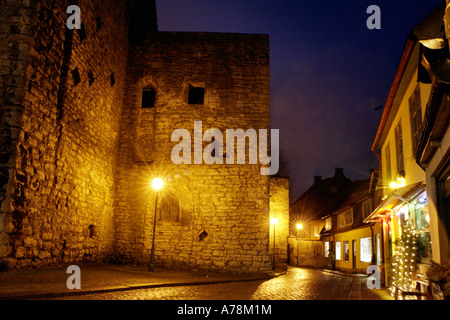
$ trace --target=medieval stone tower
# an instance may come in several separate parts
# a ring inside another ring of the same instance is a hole
[[[271,272],[274,245],[269,220],[275,214],[279,220],[275,242],[275,257],[278,266],[285,266],[288,229],[288,181],[260,174],[261,164],[175,164],[170,156],[177,141],[171,141],[175,129],[185,129],[194,136],[194,122],[201,122],[203,131],[214,128],[224,132],[228,129],[270,129],[270,89],[269,40],[267,35],[208,33],[160,32],[157,29],[155,3],[151,1],[104,0],[42,1],[17,0],[0,2],[0,103],[1,107],[0,150],[0,263],[11,268],[94,261],[114,261],[126,263],[148,263],[152,244],[155,208],[156,212],[155,251],[156,264],[160,266],[246,272]],[[80,6],[82,23],[81,29],[70,30],[66,25],[68,5]],[[164,187],[156,194],[150,184],[154,176],[163,179]]]

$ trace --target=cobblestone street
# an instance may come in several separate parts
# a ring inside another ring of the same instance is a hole
[[[378,300],[391,299],[384,290],[369,290],[366,286],[366,277],[355,277],[317,270],[291,267],[286,274],[269,280],[261,280],[218,284],[166,287],[106,293],[63,297],[57,299],[78,300],[361,300]]]

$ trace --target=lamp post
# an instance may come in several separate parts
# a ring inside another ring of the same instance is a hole
[[[299,223],[296,225],[297,231],[297,267],[299,264],[299,232],[301,228],[302,230],[302,225],[303,224]]]
[[[276,253],[275,248],[275,234],[276,226],[278,223],[278,219],[274,217],[270,219],[270,224],[273,225],[273,256],[272,265],[272,269],[275,270],[275,257]]]
[[[152,186],[155,191],[156,191],[155,200],[155,206],[153,224],[152,246],[151,251],[150,262],[149,267],[149,271],[155,271],[154,264],[155,243],[156,224],[157,214],[157,210],[158,194],[159,190],[163,187],[163,181],[159,178],[154,178],[152,182]]]

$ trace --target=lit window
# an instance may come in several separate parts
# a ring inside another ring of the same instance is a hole
[[[335,251],[336,255],[336,260],[341,260],[341,243],[339,240],[338,242],[336,242],[335,250],[336,252]]]
[[[327,230],[330,230],[332,226],[331,223],[331,218],[332,217],[326,219],[325,229]]]
[[[348,241],[344,241],[343,243],[344,249],[344,261],[347,262],[349,261],[349,243]]]
[[[324,242],[324,248],[325,250],[324,255],[327,259],[329,257],[330,249],[330,244],[327,240],[327,242]]]
[[[337,226],[338,228],[342,228],[350,225],[353,224],[353,209],[351,208],[337,215]]]
[[[371,237],[367,237],[365,238],[360,238],[360,261],[363,262],[368,262],[370,263],[372,258],[371,243]]]
[[[314,237],[317,238],[319,237],[319,227],[318,226],[314,226]]]

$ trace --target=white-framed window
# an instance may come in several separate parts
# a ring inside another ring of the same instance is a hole
[[[328,258],[329,257],[330,249],[330,244],[327,240],[325,243],[324,241],[324,254],[325,258]]]
[[[342,228],[350,225],[353,224],[353,208],[351,208],[337,215],[337,226],[338,228]]]
[[[360,261],[363,262],[368,262],[370,263],[372,258],[371,237],[368,237],[364,238],[360,238]]]
[[[375,235],[376,247],[376,262],[378,266],[381,265],[381,248],[380,233],[378,233]]]
[[[318,226],[314,226],[314,238],[318,238],[319,236],[319,227]]]
[[[341,260],[341,242],[339,241],[337,241],[335,247],[336,260]]]
[[[347,262],[349,261],[349,241],[345,241],[343,242],[344,256],[344,261]]]

